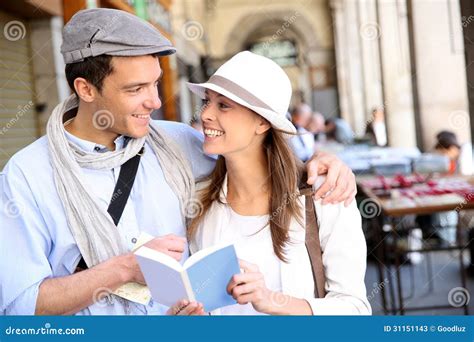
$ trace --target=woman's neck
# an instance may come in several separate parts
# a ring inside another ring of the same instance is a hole
[[[261,215],[268,214],[269,210],[269,199],[271,194],[271,190],[269,184],[270,179],[265,152],[262,150],[251,153],[243,153],[236,156],[226,156],[226,163],[228,182],[227,197],[227,201],[235,212],[244,215]]]

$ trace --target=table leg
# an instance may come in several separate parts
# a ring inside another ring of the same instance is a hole
[[[464,266],[463,253],[464,249],[461,232],[462,226],[461,218],[460,215],[460,211],[458,211],[458,223],[456,227],[456,244],[461,247],[459,251],[460,272],[461,278],[461,283],[463,288],[467,290],[467,279],[466,270]],[[469,315],[469,305],[468,307],[469,302],[467,300],[464,306],[464,313],[465,315]]]
[[[399,306],[400,315],[404,315],[404,310],[403,293],[401,279],[401,275],[400,268],[401,270],[400,260],[400,256],[398,252],[397,253],[397,249],[396,245],[394,249],[395,257],[396,276],[397,284],[397,290]]]
[[[386,267],[385,262],[385,245],[383,237],[383,219],[382,215],[380,215],[371,220],[375,233],[376,253],[377,265],[379,280],[379,284],[385,284],[384,273]],[[381,291],[380,291],[382,303],[383,310],[385,315],[388,315],[387,298],[386,300],[385,286],[381,286]]]

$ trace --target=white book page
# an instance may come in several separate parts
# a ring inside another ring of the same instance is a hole
[[[193,300],[194,296],[189,290],[189,281],[181,265],[174,259],[162,253],[146,247],[142,247],[135,252],[135,255],[145,278],[146,283],[151,293],[154,300],[164,305],[169,306],[173,305],[180,300],[185,299]]]
[[[142,246],[133,254],[156,261],[165,265],[171,268],[180,273],[182,272],[184,268],[183,267],[180,263],[171,257],[163,253],[144,246]]]

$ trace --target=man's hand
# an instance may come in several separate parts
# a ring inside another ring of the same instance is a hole
[[[343,202],[346,207],[354,200],[357,190],[355,179],[355,176],[350,168],[342,162],[339,158],[334,155],[323,152],[319,152],[314,154],[312,158],[307,162],[306,167],[308,175],[307,183],[312,186],[316,181],[318,175],[327,175],[325,181],[315,193],[314,198],[316,199],[323,198],[322,204],[335,203]]]
[[[149,248],[159,251],[166,254],[170,256],[179,262],[182,259],[183,253],[186,247],[186,238],[182,237],[172,234],[167,235],[155,238],[143,245]],[[145,284],[145,280],[138,264],[135,255],[132,253],[130,253],[124,257],[126,257],[126,263],[130,280],[131,281],[143,284]]]
[[[169,234],[164,236],[158,237],[146,243],[145,246],[152,249],[159,251],[166,254],[170,256],[179,262],[181,259],[186,246],[186,237],[181,237],[173,234]]]

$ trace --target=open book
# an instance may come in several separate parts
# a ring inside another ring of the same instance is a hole
[[[135,254],[149,289],[155,301],[166,306],[171,306],[182,299],[199,302],[203,304],[205,311],[211,311],[229,305],[236,304],[235,300],[227,293],[226,288],[233,275],[240,273],[239,265],[234,245],[218,246],[204,249],[194,254],[182,265],[174,259],[167,255],[144,246],[138,249]]]

